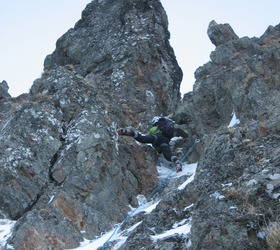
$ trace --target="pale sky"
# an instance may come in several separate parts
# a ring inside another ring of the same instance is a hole
[[[9,93],[14,97],[24,93],[28,92],[34,80],[40,77],[43,70],[43,63],[46,56],[54,51],[56,41],[81,18],[82,11],[91,0],[0,0],[0,82],[6,80],[10,88]],[[207,35],[207,30],[209,22],[214,20],[218,23],[229,23],[239,37],[259,37],[265,32],[269,25],[275,26],[280,23],[280,0],[274,0],[194,0],[161,0],[168,16],[171,38],[170,43],[174,50],[179,64],[183,71],[184,76],[181,86],[181,93],[191,92],[194,81],[194,73],[197,68],[208,62],[210,53],[215,49]]]

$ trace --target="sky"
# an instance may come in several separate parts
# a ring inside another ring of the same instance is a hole
[[[28,92],[34,80],[40,77],[43,71],[43,65],[45,57],[54,51],[56,41],[81,18],[82,11],[91,0],[0,0],[0,82],[6,80],[9,86],[9,93],[14,97]],[[195,81],[194,73],[197,68],[208,62],[211,51],[215,50],[215,46],[211,42],[207,35],[207,29],[210,21],[214,20],[218,23],[229,23],[239,37],[260,37],[270,25],[274,26],[280,23],[280,17],[279,13],[280,5],[280,0],[210,0],[161,0],[168,17],[171,36],[170,43],[174,50],[178,62],[183,71],[183,80],[181,84],[181,94],[191,91]]]

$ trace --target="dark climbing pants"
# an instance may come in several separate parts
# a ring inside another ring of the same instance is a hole
[[[160,134],[154,135],[141,135],[139,132],[136,138],[135,136],[134,139],[141,143],[152,143],[154,147],[158,147],[163,154],[166,160],[171,161],[175,158],[171,152],[169,144],[169,139],[166,137]]]

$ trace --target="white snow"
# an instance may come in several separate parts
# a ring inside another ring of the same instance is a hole
[[[265,239],[267,233],[264,231],[260,231],[257,233],[257,237],[263,240]]]
[[[240,120],[237,118],[235,113],[233,113],[232,119],[228,126],[228,128],[230,128],[236,125],[240,124]]]
[[[170,177],[173,179],[180,178],[180,177],[188,175],[188,176],[193,175],[195,174],[197,166],[197,163],[192,164],[188,164],[184,163],[186,164],[182,164],[182,171],[178,173],[176,173],[176,171],[173,172]],[[163,179],[167,177],[170,173],[173,170],[164,166],[160,165],[161,166],[157,166],[158,174],[159,179]]]
[[[147,214],[151,213],[157,206],[161,200],[158,201],[145,209],[143,211]]]
[[[141,205],[141,204],[146,198],[140,203],[138,204],[142,206],[139,206],[139,208],[134,208],[131,206],[129,206],[131,210],[132,211],[130,212],[134,214],[131,214],[133,216],[139,213],[144,212],[146,213],[144,214],[148,214],[150,213],[154,210],[161,200],[159,200],[156,202],[155,203],[152,199],[150,202],[147,202]],[[136,209],[138,210],[135,210]]]
[[[7,242],[7,239],[10,237],[12,229],[14,226],[16,222],[17,221],[13,221],[6,219],[0,219],[0,248],[1,250],[3,246],[4,247]]]
[[[225,196],[220,194],[219,192],[215,192],[209,196],[212,197],[213,197],[219,200],[221,200],[225,199]]]
[[[188,223],[181,226],[179,226],[176,228],[171,229],[161,234],[157,235],[151,236],[152,240],[155,241],[172,236],[176,234],[187,236],[190,233],[191,225],[192,224]]]
[[[112,230],[98,238],[94,240],[86,240],[85,238],[84,242],[82,242],[80,247],[74,249],[79,250],[95,250],[104,245],[111,236],[113,233],[115,229],[114,229]],[[115,233],[113,237],[109,240],[112,241],[120,241],[111,249],[119,249],[125,242],[128,237],[127,234],[128,233],[132,232],[135,228],[142,223],[142,222],[143,221],[139,222],[134,225],[127,230],[125,230],[119,233]]]
[[[115,146],[115,149],[118,154],[119,150],[118,137],[117,127],[118,127],[117,123],[113,122],[111,126],[110,127],[113,132],[113,136],[112,138],[114,142]]]
[[[50,204],[51,203],[55,196],[53,196],[55,195],[51,196],[49,201],[48,204]]]
[[[223,188],[224,187],[231,187],[232,185],[232,183],[228,183],[226,184],[221,184]]]
[[[183,210],[186,211],[195,205],[193,204],[190,205]]]
[[[180,226],[184,225],[187,221],[187,219],[183,219],[181,222],[177,223],[175,223],[172,227],[173,229],[174,227],[174,229],[179,227]]]
[[[180,136],[178,137],[172,137],[171,141],[174,142],[178,141],[179,140],[180,140],[184,138]]]
[[[182,190],[190,183],[194,180],[195,173],[193,174],[192,174],[190,178],[189,178],[182,184],[178,187],[178,190]]]
[[[114,229],[102,235],[94,240],[90,240],[84,239],[84,240],[79,247],[74,250],[93,250],[97,249],[102,246],[108,241],[117,241],[117,242],[112,249],[117,250],[124,244],[128,237],[130,232],[132,232],[136,227],[142,223],[142,220],[133,226],[128,229],[118,233],[118,228],[120,224]],[[196,171],[197,163],[193,164],[187,164],[183,164],[183,171],[177,174],[175,170],[170,176],[172,169],[162,166],[162,165],[157,167],[158,173],[158,177],[162,182],[167,176],[171,179],[177,179],[185,176],[186,180],[177,188],[180,190],[184,189],[189,183],[193,181]],[[151,236],[152,240],[157,241],[157,240],[172,236],[176,234],[187,236],[190,232],[191,226],[191,220],[184,219],[180,222],[175,223],[170,230],[158,235]],[[133,216],[141,212],[145,212],[145,216],[149,214],[157,207],[161,200],[152,200],[145,202],[147,198],[140,193],[137,197],[139,206],[136,208],[134,208],[129,205],[131,211],[128,216]],[[186,210],[190,208],[194,205],[192,203],[189,207],[185,208]]]

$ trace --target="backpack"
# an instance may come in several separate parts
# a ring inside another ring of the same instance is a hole
[[[156,125],[163,135],[170,139],[173,137],[174,131],[174,125],[173,121],[167,118],[159,118],[158,123],[157,121]]]

